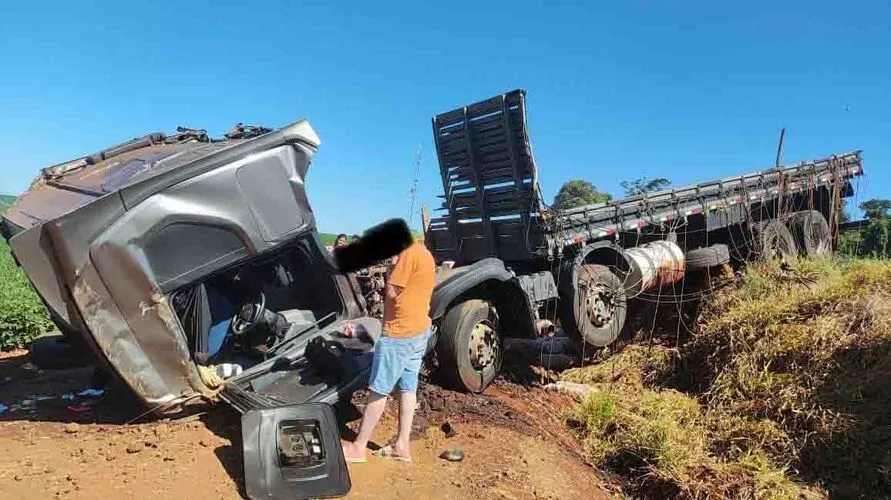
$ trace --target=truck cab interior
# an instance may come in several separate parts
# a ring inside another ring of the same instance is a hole
[[[236,392],[247,391],[249,398],[261,398],[263,406],[277,406],[305,401],[329,388],[353,378],[370,366],[370,352],[380,332],[380,323],[376,319],[355,314],[348,305],[354,297],[343,296],[354,292],[334,267],[314,238],[307,234],[271,253],[231,266],[193,284],[180,288],[169,295],[187,338],[193,361],[200,365],[210,366],[228,363],[236,364],[245,371],[231,380]],[[344,335],[348,323],[355,335]]]

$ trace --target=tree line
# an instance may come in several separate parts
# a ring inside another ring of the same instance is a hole
[[[887,258],[891,257],[891,218],[891,200],[885,199],[871,199],[862,203],[858,207],[864,214],[865,218],[862,223],[853,229],[842,231],[839,237],[839,250],[843,253],[854,256],[876,258]],[[851,219],[848,214],[843,219]]]

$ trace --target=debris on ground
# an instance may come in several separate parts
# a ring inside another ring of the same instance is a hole
[[[593,392],[597,390],[594,386],[587,384],[583,384],[561,380],[556,382],[545,385],[543,389],[568,395],[580,400],[584,400],[586,398]]]
[[[451,438],[455,436],[456,432],[449,422],[444,422],[440,427],[441,430],[446,438]]]
[[[464,460],[464,454],[463,450],[459,449],[455,449],[451,450],[446,450],[439,456],[443,459],[452,462],[459,462]]]
[[[518,361],[547,368],[556,371],[560,371],[579,365],[581,361],[574,341],[561,331],[552,336],[533,339],[509,338],[504,341],[505,356],[513,357]]]
[[[76,396],[87,397],[98,397],[104,395],[104,390],[102,389],[89,388],[81,391]]]

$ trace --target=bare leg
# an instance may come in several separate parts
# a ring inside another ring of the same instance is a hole
[[[410,449],[410,438],[414,414],[416,409],[417,401],[416,392],[401,392],[399,403],[399,426],[397,438],[394,447],[394,454],[407,458],[411,456]]]
[[[374,430],[380,419],[385,409],[386,405],[387,397],[376,393],[372,391],[369,394],[366,406],[363,415],[358,435],[355,441],[351,443],[347,442],[343,443],[343,450],[347,459],[359,459],[365,457],[365,450]]]

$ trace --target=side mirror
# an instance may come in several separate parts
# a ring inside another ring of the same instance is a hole
[[[343,273],[353,272],[373,265],[379,262],[397,255],[410,246],[413,242],[413,236],[405,220],[401,219],[390,219],[367,230],[355,241],[345,246],[334,249],[334,259],[339,271]]]

